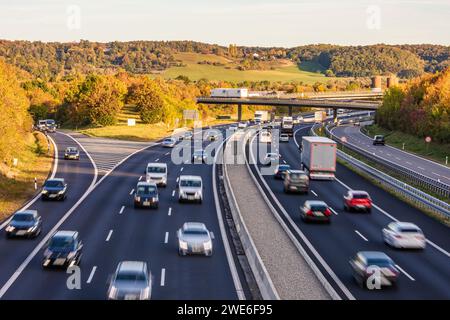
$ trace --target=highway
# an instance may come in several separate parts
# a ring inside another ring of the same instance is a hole
[[[443,225],[362,178],[344,166],[338,164],[336,181],[312,181],[309,195],[284,194],[282,182],[266,175],[263,182],[257,172],[262,166],[252,165],[252,170],[262,186],[265,182],[268,188],[263,187],[267,195],[281,216],[285,213],[290,218],[283,218],[289,225],[289,219],[293,224],[292,229],[318,266],[343,299],[450,299],[450,240],[448,227]],[[360,288],[353,280],[349,260],[356,252],[363,250],[373,250],[386,252],[400,268],[401,274],[396,287],[370,291]],[[421,227],[428,239],[427,248],[422,251],[392,249],[383,244],[381,229],[394,220],[413,222]],[[307,199],[324,200],[334,211],[331,224],[306,224],[301,221],[299,215],[299,207]],[[349,188],[368,191],[375,204],[371,214],[343,212],[343,195]],[[282,157],[281,163],[289,163],[293,169],[300,169],[300,154],[295,140],[291,139],[289,143],[280,143],[279,150]],[[295,138],[298,143],[303,135],[309,135],[310,125],[301,125],[295,132]],[[257,155],[259,145],[257,139],[253,139],[251,146],[253,154]]]
[[[3,233],[0,244],[0,251],[3,257],[12,255],[13,259],[1,259],[0,296],[4,299],[106,299],[109,280],[121,260],[135,260],[146,261],[152,274],[153,284],[152,299],[235,299],[242,298],[242,294],[238,292],[242,275],[239,268],[236,272],[234,258],[226,255],[213,194],[212,166],[205,164],[174,164],[171,160],[171,149],[157,145],[135,153],[118,166],[90,190],[88,195],[72,208],[73,203],[68,200],[80,198],[82,191],[88,186],[93,170],[84,153],[80,162],[73,161],[69,162],[59,160],[72,179],[68,179],[71,189],[66,203],[41,203],[47,207],[39,210],[43,215],[45,230],[36,240],[6,240]],[[43,270],[41,264],[43,248],[39,247],[50,228],[62,215],[70,213],[58,230],[75,230],[79,232],[84,245],[81,266],[81,290],[69,290],[66,285],[68,274],[61,270]],[[138,181],[144,178],[145,167],[148,162],[167,162],[169,175],[167,188],[160,188],[160,204],[158,210],[133,209],[133,191]],[[176,231],[187,221],[203,222],[214,235],[213,245],[215,251],[212,257],[195,256],[179,257]],[[179,174],[201,175],[205,185],[203,204],[178,204],[176,185]],[[86,166],[85,170],[77,169],[79,166]]]
[[[339,126],[332,129],[332,132],[338,137],[346,137],[348,144],[354,145],[362,149],[406,168],[417,172],[433,180],[448,184],[450,185],[450,168],[440,164],[393,147],[387,145],[383,146],[373,146],[372,139],[360,132],[360,127],[356,126]]]

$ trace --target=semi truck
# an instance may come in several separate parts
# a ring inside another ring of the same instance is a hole
[[[244,88],[217,88],[211,90],[211,97],[222,98],[246,98],[249,96],[248,91],[248,89]]]
[[[293,118],[289,116],[290,117],[283,117],[281,123],[281,131],[282,135],[284,133],[290,135],[288,136],[293,136]]]
[[[336,162],[336,150],[337,146],[335,141],[325,137],[307,136],[302,137],[301,150],[301,163],[304,169],[308,174],[310,179],[323,180],[335,180]]]
[[[264,123],[269,121],[269,112],[267,111],[255,111],[254,118],[255,122],[259,124],[260,123]]]
[[[314,117],[315,123],[321,123],[325,121],[327,117],[327,113],[324,111],[317,111],[314,113]]]

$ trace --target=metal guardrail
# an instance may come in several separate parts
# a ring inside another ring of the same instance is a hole
[[[431,178],[423,175],[417,172],[390,161],[379,156],[374,153],[371,153],[357,146],[347,143],[343,143],[340,138],[333,134],[330,129],[336,125],[332,124],[329,126],[325,126],[325,131],[328,136],[335,141],[349,149],[373,161],[378,163],[403,176],[413,181],[418,185],[431,191],[436,194],[449,198],[450,198],[450,185],[441,182]]]
[[[361,161],[360,161],[340,150],[337,150],[338,157],[344,160],[365,173],[369,174],[373,178],[398,192],[421,207],[425,208],[439,214],[450,218],[450,206],[449,204],[434,197],[426,193],[386,174],[372,167]],[[342,145],[340,139],[332,135],[327,126],[326,127],[326,131],[329,136],[339,144]],[[316,135],[315,131],[316,125],[311,128],[311,134]],[[350,145],[344,144],[347,149]]]

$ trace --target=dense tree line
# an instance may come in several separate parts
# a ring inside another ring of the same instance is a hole
[[[433,75],[429,74],[412,80],[403,86],[390,88],[385,94],[382,105],[376,113],[376,122],[380,125],[391,130],[397,130],[422,137],[431,136],[433,140],[445,143],[450,143],[450,68],[438,73]]]
[[[442,70],[449,65],[450,46],[426,45],[407,45],[339,46],[326,44],[308,45],[291,48],[267,47],[248,47],[232,45],[228,47],[191,41],[139,41],[100,43],[83,40],[75,43],[12,41],[0,40],[0,57],[4,57],[6,61],[28,72],[38,79],[53,80],[69,75],[94,73],[99,74],[114,74],[119,68],[134,74],[146,74],[167,69],[172,66],[178,66],[182,63],[176,60],[174,54],[178,52],[192,52],[206,54],[214,54],[234,60],[240,70],[263,69],[267,67],[260,61],[266,61],[286,58],[297,62],[314,61],[322,65],[328,76],[369,76],[375,73],[395,73],[406,78],[416,76],[426,71],[431,72]]]

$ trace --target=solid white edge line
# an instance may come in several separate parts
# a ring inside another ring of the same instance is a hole
[[[160,286],[165,286],[165,278],[166,270],[167,269],[163,268],[161,270],[161,277]]]
[[[355,298],[334,272],[331,268],[317,251],[308,239],[298,227],[273,193],[262,176],[257,166],[255,166],[257,172],[270,195],[280,209],[287,220],[309,249],[337,285],[347,297],[350,300],[355,300]],[[290,237],[294,244],[301,253],[305,260],[310,259],[306,261],[332,299],[342,299],[317,267],[314,261],[311,259],[297,239],[292,233],[282,219],[275,216],[282,226],[285,225],[285,231],[291,234]],[[255,136],[250,143],[250,155],[253,163],[257,163],[255,159],[252,146]],[[253,175],[256,185],[258,185],[263,196],[266,196],[260,185],[256,181],[256,179]],[[272,209],[277,212],[268,198],[267,199],[267,203],[272,206]],[[294,132],[294,140],[298,147],[298,145],[295,139],[295,133],[301,129],[299,129]]]
[[[54,148],[54,161],[52,167],[52,171],[50,177],[50,179],[54,178],[56,174],[58,166],[59,160],[58,152],[58,148],[54,140],[49,136],[47,136]],[[21,211],[26,210],[32,205],[42,196],[39,192],[38,194],[17,211]],[[12,215],[11,217],[5,220],[0,226],[0,230],[1,230],[9,224],[12,218]]]
[[[0,300],[7,291],[16,280],[31,261],[44,246],[50,238],[84,200],[90,193],[94,191],[97,186],[112,172],[120,165],[127,160],[132,156],[146,149],[161,144],[159,143],[155,143],[151,145],[144,147],[132,153],[123,159],[118,163],[97,182],[96,183],[98,171],[96,169],[94,173],[94,178],[86,191],[78,201],[66,213],[55,225],[47,234],[16,270],[13,274],[3,286],[0,290]],[[69,135],[61,133],[70,137],[76,142],[78,143],[83,150],[88,156],[91,160],[95,169],[96,166],[89,154],[79,142]]]
[[[354,230],[357,235],[361,237],[364,241],[368,242],[369,240],[364,236],[357,230]]]
[[[88,279],[86,282],[87,284],[91,283],[92,280],[97,268],[97,266],[94,266],[92,269]]]
[[[226,232],[219,200],[216,181],[216,164],[218,155],[222,153],[224,144],[229,138],[223,140],[214,156],[214,159],[212,167],[212,179],[214,199],[219,226],[224,247],[229,267],[232,277],[237,295],[239,300],[246,300],[246,299],[239,276],[231,250],[228,237]]]
[[[396,268],[397,268],[407,277],[412,281],[414,281],[416,280],[403,269],[397,264],[395,264]]]

